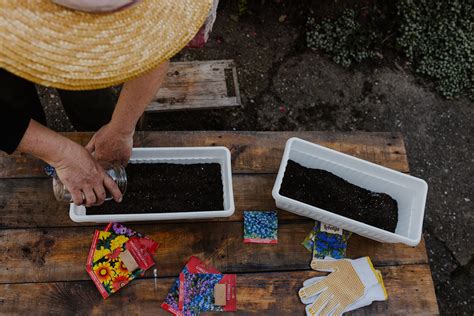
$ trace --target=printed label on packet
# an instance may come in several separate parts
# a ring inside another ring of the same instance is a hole
[[[342,229],[332,225],[324,223],[321,222],[321,224],[320,231],[322,232],[326,232],[326,233],[342,235],[343,234],[343,230]]]
[[[126,243],[126,247],[130,252],[133,257],[138,265],[141,269],[146,270],[148,269],[155,264],[153,257],[148,251],[147,253],[145,246],[143,246],[138,238],[133,237]]]

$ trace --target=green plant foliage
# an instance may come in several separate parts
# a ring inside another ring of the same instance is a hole
[[[313,49],[320,49],[330,54],[335,62],[343,66],[348,67],[354,62],[361,62],[362,60],[376,56],[376,52],[373,48],[373,43],[377,42],[377,34],[367,30],[356,20],[354,11],[346,9],[341,16],[333,20],[327,19],[318,24],[313,18],[308,18],[307,46]]]
[[[242,16],[248,13],[248,1],[246,0],[239,0],[238,3],[239,16]]]
[[[397,41],[403,51],[414,65],[416,72],[429,76],[435,79],[437,90],[445,97],[452,98],[464,92],[468,93],[472,99],[474,95],[473,86],[474,36],[474,13],[472,0],[445,0],[441,1],[419,0],[400,0],[398,13],[401,20],[400,34]]]
[[[474,76],[473,72],[474,50],[474,2],[470,0],[399,0],[397,6],[387,7],[385,13],[377,9],[360,14],[347,9],[338,17],[332,20],[326,19],[318,23],[312,18],[308,19],[307,28],[307,47],[314,49],[319,49],[329,54],[335,62],[343,66],[347,67],[354,63],[377,56],[383,48],[395,48],[405,55],[413,65],[415,72],[432,78],[435,82],[437,91],[442,95],[448,98],[452,98],[465,93],[474,100]],[[365,21],[364,26],[359,21]]]

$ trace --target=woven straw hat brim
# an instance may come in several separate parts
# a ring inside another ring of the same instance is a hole
[[[98,89],[118,84],[139,76],[169,59],[183,48],[194,36],[207,18],[213,0],[144,0],[132,7],[115,13],[86,13],[63,8],[47,0],[22,0],[18,1],[0,0],[0,67],[28,80],[46,86],[71,90]]]

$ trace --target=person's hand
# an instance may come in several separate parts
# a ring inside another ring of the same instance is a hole
[[[99,161],[109,163],[119,162],[121,165],[126,166],[131,156],[133,144],[133,132],[126,132],[120,128],[116,128],[109,123],[105,125],[95,133],[89,142],[85,147],[90,153],[94,153],[95,158]]]
[[[73,201],[76,205],[84,205],[88,207],[95,205],[99,205],[103,203],[106,197],[106,190],[111,193],[116,202],[122,201],[122,193],[111,177],[107,175],[105,171],[93,156],[83,147],[78,144],[69,141],[62,152],[62,158],[52,165],[56,170],[57,175],[61,181],[71,193]]]

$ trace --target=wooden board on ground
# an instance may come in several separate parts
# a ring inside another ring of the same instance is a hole
[[[211,109],[237,106],[241,105],[240,95],[236,68],[233,60],[215,60],[207,61],[171,62],[170,66],[164,83],[151,103],[146,110],[146,113],[182,110]]]
[[[43,176],[41,163],[37,160],[18,154],[10,156],[0,155],[0,247],[0,313],[5,314],[106,314],[165,314],[159,307],[172,283],[190,256],[195,255],[224,272],[237,274],[238,314],[253,315],[277,315],[302,314],[304,306],[299,302],[297,291],[304,280],[319,274],[309,268],[310,254],[300,244],[313,225],[312,221],[284,211],[279,211],[278,245],[243,244],[242,239],[242,212],[247,209],[275,209],[271,191],[286,140],[290,137],[296,136],[408,173],[408,164],[402,138],[399,134],[379,133],[269,132],[145,132],[136,134],[135,142],[136,146],[227,146],[232,153],[233,178],[236,212],[231,218],[172,222],[129,224],[135,229],[148,235],[162,244],[155,255],[159,277],[155,280],[150,270],[143,279],[134,281],[105,301],[100,296],[85,271],[84,265],[94,230],[105,225],[91,223],[79,224],[69,221],[67,206],[53,200],[51,180]],[[384,314],[439,314],[424,241],[414,248],[398,244],[383,244],[355,235],[349,240],[348,257],[355,258],[368,255],[382,272],[389,296],[389,301],[375,303],[368,307],[355,311],[355,315]],[[83,145],[92,134],[84,133],[73,133],[66,135]]]

